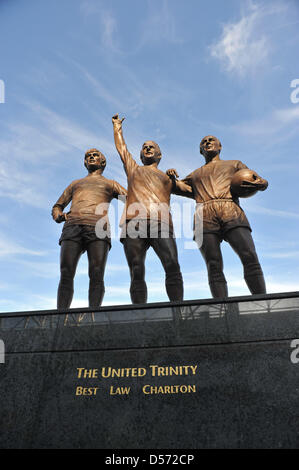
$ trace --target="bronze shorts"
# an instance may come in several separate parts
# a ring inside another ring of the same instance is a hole
[[[125,238],[142,238],[146,239],[157,238],[175,238],[172,224],[162,223],[157,220],[151,220],[143,219],[137,220],[133,219],[131,220],[127,220],[125,224],[123,224],[120,239],[121,243]],[[132,231],[130,233],[130,226]]]
[[[218,200],[220,199],[208,201],[203,204],[203,234],[214,233],[218,235],[222,240],[226,238],[226,233],[230,230],[237,227],[243,227],[248,228],[251,232],[251,228],[248,220],[243,210],[237,203],[232,200]]]
[[[95,241],[99,241],[103,240],[109,244],[109,250],[111,247],[111,241],[110,237],[100,238],[96,235],[95,226],[74,224],[69,224],[65,223],[62,232],[61,236],[59,240],[59,246],[62,242],[67,240],[74,241],[82,245],[82,251],[85,252],[87,247],[88,243]]]

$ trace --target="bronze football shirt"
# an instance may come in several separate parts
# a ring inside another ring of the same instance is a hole
[[[187,176],[183,181],[190,186],[192,186],[196,202],[201,203],[216,199],[233,199],[230,189],[231,180],[234,174],[240,170],[248,167],[239,160],[215,160],[197,169]]]
[[[103,217],[107,217],[108,207],[105,212],[105,206],[98,208],[98,212],[96,215],[96,210],[99,204],[109,204],[113,198],[117,198],[120,196],[126,196],[127,192],[120,184],[113,180],[108,180],[102,175],[89,175],[84,178],[73,181],[65,190],[53,207],[53,212],[55,212],[55,207],[61,208],[62,210],[72,201],[71,207],[67,217],[66,224],[78,224],[95,226],[98,220]]]
[[[125,211],[122,217],[121,224],[128,220],[135,218],[157,220],[167,223],[172,227],[172,220],[169,207],[170,205],[170,196],[174,189],[173,183],[167,175],[153,165],[138,165],[126,147],[121,156],[126,174],[127,174],[128,188]]]

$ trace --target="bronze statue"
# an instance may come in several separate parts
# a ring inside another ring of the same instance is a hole
[[[238,196],[248,197],[258,190],[262,191],[266,189],[268,185],[266,181],[250,170],[239,160],[220,160],[220,154],[222,147],[220,141],[215,137],[210,135],[203,138],[200,144],[200,152],[204,157],[207,163],[194,171],[181,181],[175,180],[178,176],[176,170],[172,169],[167,171],[168,176],[180,187],[182,183],[189,185],[193,192],[193,196],[197,203],[203,204],[203,242],[200,249],[207,266],[210,289],[213,297],[228,297],[227,283],[223,271],[223,262],[220,245],[223,240],[227,241],[240,258],[244,268],[244,278],[251,293],[256,294],[266,293],[266,288],[263,273],[260,265],[251,234],[251,228],[246,216],[239,204]],[[234,175],[238,176],[235,181],[235,185],[231,186]],[[245,182],[242,179],[242,172],[246,170]]]
[[[130,292],[132,304],[147,303],[147,288],[145,280],[145,259],[148,248],[152,247],[161,261],[166,275],[165,284],[167,293],[170,301],[183,301],[183,281],[178,258],[176,242],[174,237],[172,219],[170,212],[170,194],[174,192],[175,186],[169,177],[157,168],[161,159],[161,151],[158,145],[152,141],[147,141],[143,144],[140,155],[143,165],[138,165],[128,150],[122,132],[122,120],[116,114],[112,119],[114,130],[115,145],[122,161],[127,175],[128,191],[125,212],[123,219],[121,240],[123,244],[130,272],[131,280]],[[133,222],[139,230],[136,237],[129,233],[129,229]],[[189,185],[181,184],[181,191],[191,192]]]
[[[82,253],[87,252],[89,267],[89,307],[95,308],[101,305],[105,293],[104,280],[104,273],[108,254],[111,244],[109,229],[108,210],[107,206],[113,198],[125,198],[127,191],[115,181],[106,179],[102,174],[106,165],[106,158],[98,149],[89,149],[85,155],[84,164],[88,171],[88,175],[84,178],[73,181],[66,189],[53,207],[52,212],[53,219],[58,223],[65,222],[59,242],[61,246],[60,266],[61,274],[57,298],[57,309],[69,309],[73,296],[73,282],[78,262]],[[103,230],[100,234],[96,233],[96,225],[101,218]],[[67,214],[62,211],[72,201],[71,210]],[[98,211],[101,203],[103,210]]]

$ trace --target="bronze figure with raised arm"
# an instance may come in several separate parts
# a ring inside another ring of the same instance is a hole
[[[125,199],[127,191],[116,181],[106,179],[102,174],[106,165],[106,158],[98,149],[89,149],[85,154],[84,164],[88,172],[86,177],[73,181],[65,190],[53,207],[52,212],[53,219],[58,223],[65,222],[59,242],[61,246],[60,265],[61,274],[57,297],[57,309],[69,309],[73,296],[73,286],[75,273],[81,254],[87,251],[89,266],[89,307],[95,308],[101,306],[105,291],[104,282],[104,274],[108,253],[111,246],[110,227],[107,213],[109,204],[113,198]],[[67,214],[62,211],[72,201],[70,210]],[[95,229],[100,221],[99,230]]]
[[[205,165],[195,170],[181,181],[177,180],[178,176],[175,168],[166,172],[171,179],[179,186],[183,183],[189,185],[193,192],[196,202],[203,205],[203,230],[202,243],[200,250],[207,266],[210,289],[213,297],[224,298],[228,296],[227,283],[223,271],[223,260],[221,250],[221,244],[223,240],[227,241],[240,258],[244,269],[244,278],[251,293],[256,294],[267,293],[263,274],[252,237],[250,225],[244,212],[239,204],[239,197],[247,197],[267,188],[268,182],[251,170],[239,160],[220,160],[220,154],[222,147],[220,141],[215,137],[210,135],[203,138],[200,144],[200,152],[205,158]]]
[[[112,119],[114,130],[115,145],[123,164],[127,176],[128,190],[125,212],[122,221],[122,233],[121,237],[130,272],[131,280],[130,293],[133,304],[147,303],[147,286],[145,280],[145,259],[148,248],[152,247],[159,258],[165,271],[165,286],[170,301],[183,301],[183,282],[178,257],[176,242],[174,236],[172,220],[170,212],[170,199],[171,193],[175,192],[175,184],[165,173],[158,169],[161,158],[161,151],[158,145],[152,141],[146,141],[142,146],[140,154],[142,165],[138,165],[128,150],[123,136],[122,127],[123,120],[116,114]],[[188,185],[182,184],[180,191],[192,194],[192,190]]]

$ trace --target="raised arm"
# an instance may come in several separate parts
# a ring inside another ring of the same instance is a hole
[[[194,198],[193,188],[187,177],[185,180],[178,180],[179,175],[175,169],[170,169],[166,171],[167,176],[172,180],[173,184],[173,188],[172,193],[178,195],[191,198]]]
[[[60,223],[66,221],[67,217],[67,214],[63,212],[64,208],[68,205],[72,198],[72,191],[73,183],[71,183],[65,190],[63,193],[54,205],[52,209],[52,216],[55,221],[55,222]]]
[[[112,121],[114,130],[114,139],[116,148],[124,165],[125,170],[127,174],[135,167],[138,166],[136,162],[133,158],[128,149],[123,136],[122,127],[122,123],[124,119],[123,117],[121,120],[117,114],[112,117]]]

